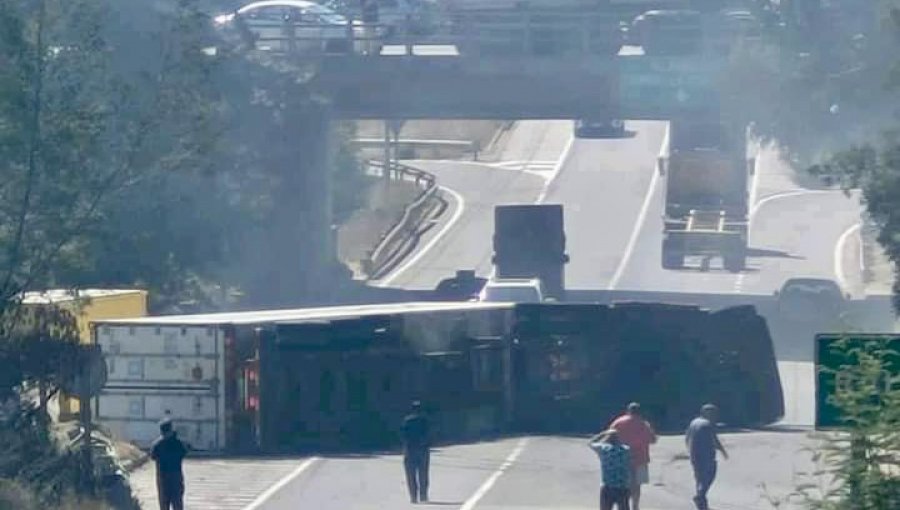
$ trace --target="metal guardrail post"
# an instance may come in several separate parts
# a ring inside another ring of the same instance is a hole
[[[346,36],[348,43],[349,48],[347,50],[349,54],[356,54],[356,45],[354,29],[353,25],[352,20],[348,19],[346,25]]]
[[[406,13],[403,25],[405,48],[405,55],[408,59],[413,56],[413,40],[411,28],[412,22],[412,16]]]
[[[581,55],[587,55],[591,53],[591,20],[587,17],[582,17],[580,25],[580,36],[581,34],[580,43]]]
[[[532,17],[531,13],[527,8],[523,11],[524,19],[524,31],[523,38],[522,55],[530,55],[533,49]]]

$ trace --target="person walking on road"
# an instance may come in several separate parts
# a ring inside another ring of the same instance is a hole
[[[404,453],[404,469],[411,503],[428,502],[430,450],[430,438],[429,421],[423,412],[420,401],[413,401],[411,413],[405,417],[401,431]]]
[[[696,494],[693,499],[698,510],[708,510],[707,494],[716,476],[717,470],[716,451],[720,451],[724,459],[728,459],[728,454],[718,438],[716,427],[718,415],[718,408],[712,404],[706,404],[702,407],[700,416],[693,419],[686,431],[686,442],[696,483]]]
[[[627,407],[627,412],[613,421],[609,428],[617,431],[622,442],[631,449],[631,480],[630,491],[631,510],[640,510],[641,485],[649,483],[650,445],[656,443],[657,437],[650,423],[642,417],[640,403],[632,402]]]
[[[182,467],[183,460],[187,454],[188,449],[182,441],[178,439],[171,420],[167,418],[159,423],[160,437],[153,442],[150,455],[156,464],[156,477],[158,497],[160,510],[183,510],[184,482]]]
[[[600,496],[600,510],[612,510],[614,506],[619,510],[629,510],[629,492],[631,472],[631,449],[620,440],[619,433],[614,429],[609,429],[594,436],[589,439],[589,446],[598,454],[601,463],[602,477],[602,484]]]

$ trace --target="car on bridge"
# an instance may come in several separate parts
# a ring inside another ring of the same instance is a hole
[[[576,119],[574,127],[574,136],[577,138],[594,138],[598,139],[609,138],[619,138],[625,136],[624,122],[619,119]]]
[[[285,53],[346,53],[361,47],[365,33],[362,25],[318,3],[306,0],[264,0],[247,4],[231,13],[216,16],[213,21],[218,28],[226,30],[234,30],[257,49]]]
[[[389,39],[408,33],[417,36],[429,35],[437,29],[439,22],[439,7],[435,0],[375,0],[378,10],[378,19],[377,23],[383,30],[384,36]],[[360,0],[318,0],[325,6],[351,19],[363,19]]]
[[[654,10],[648,11],[636,17],[632,22],[627,33],[628,44],[642,46],[645,55],[676,55],[693,54],[700,51],[703,41],[702,16],[698,11],[674,10]]]
[[[481,291],[478,296],[478,301],[485,302],[539,303],[545,300],[545,292],[541,280],[536,278],[528,279],[517,279],[510,278],[506,279],[493,279],[487,282]]]

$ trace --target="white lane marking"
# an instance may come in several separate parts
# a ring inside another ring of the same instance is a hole
[[[270,487],[252,501],[244,510],[256,510],[260,508],[273,496],[279,491],[299,476],[320,459],[317,457],[311,457],[299,465],[297,468]]]
[[[400,276],[416,263],[442,239],[449,230],[453,228],[462,215],[465,209],[465,199],[458,193],[454,190],[445,186],[439,186],[440,190],[451,195],[456,202],[456,206],[453,215],[440,231],[433,236],[426,245],[419,250],[399,267],[394,270],[391,274],[377,283],[376,286],[387,286]]]
[[[645,221],[647,213],[659,179],[659,168],[654,168],[652,177],[650,182],[635,224],[625,250],[618,266],[613,276],[608,285],[608,290],[614,290],[618,284],[633,253],[636,243]],[[665,157],[669,147],[670,135],[670,124],[667,122],[663,141],[660,150],[659,157]]]
[[[760,177],[760,154],[762,151],[761,146],[757,145],[756,155],[754,159],[754,166],[749,195],[749,204],[752,209],[755,205],[758,192],[758,185]]]
[[[781,192],[766,196],[752,207],[750,215],[750,221],[752,222],[756,214],[762,206],[773,201],[798,196],[821,194],[830,194],[839,193],[839,191],[829,190],[794,190],[790,191]]]
[[[500,466],[476,491],[471,497],[466,500],[460,508],[460,510],[472,510],[477,504],[490,490],[504,472],[507,471],[522,453],[527,443],[527,438],[523,438],[518,441],[516,446]]]
[[[570,136],[559,158],[550,173],[543,189],[537,199],[535,203],[539,204],[543,203],[551,185],[558,176],[569,157],[574,143],[574,136]]]
[[[432,237],[428,243],[385,278],[373,284],[385,288],[415,264],[444,237],[460,218],[465,208],[465,199],[453,189],[443,186],[438,186],[441,190],[445,191],[453,197],[457,204],[454,214],[441,230]],[[574,141],[574,137],[570,136],[559,158],[554,165],[553,169],[545,177],[546,181],[542,190],[536,201],[539,204],[543,202],[550,186],[559,174],[570,154]],[[491,278],[495,274],[492,269]],[[508,168],[498,167],[507,170]]]
[[[858,252],[860,274],[865,277],[866,270],[865,251],[864,240],[862,232],[860,227],[858,234],[858,244],[859,254]]]
[[[858,223],[853,225],[844,231],[839,238],[835,246],[834,259],[834,272],[839,284],[846,292],[850,292],[851,288],[844,269],[844,255],[846,242],[852,235],[860,230],[862,224]]]

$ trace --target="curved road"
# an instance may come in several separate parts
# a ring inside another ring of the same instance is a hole
[[[661,180],[655,176],[655,162],[665,137],[665,123],[627,123],[634,135],[624,140],[571,140],[571,122],[522,122],[510,133],[506,152],[494,163],[416,162],[423,168],[436,174],[451,200],[450,209],[409,258],[379,284],[425,290],[460,268],[475,268],[482,276],[490,273],[493,206],[499,203],[547,201],[565,204],[569,263],[566,286],[575,289],[614,289],[744,295],[771,294],[789,276],[806,275],[859,280],[858,263],[835,267],[844,259],[838,247],[851,236],[861,214],[858,199],[835,192],[802,191],[772,151],[761,152],[752,196],[756,205],[750,232],[751,253],[748,270],[736,274],[715,270],[664,271],[660,266],[661,218],[663,204]],[[475,510],[596,509],[600,470],[596,458],[578,438],[528,437],[438,448],[432,459],[432,504],[417,506]],[[267,462],[265,469],[246,466],[221,473],[222,462],[190,460],[186,466],[189,503],[199,508],[262,510],[313,508],[325,510],[414,509],[406,500],[400,456],[390,453]],[[734,460],[720,462],[719,477],[710,496],[712,507],[723,510],[753,510],[770,507],[765,494],[781,499],[801,481],[796,474],[814,468],[805,448],[811,443],[804,432],[774,432],[730,433],[723,438]],[[691,473],[683,454],[682,437],[664,437],[652,450],[651,484],[645,488],[643,510],[690,510]],[[778,334],[775,339],[787,404],[786,424],[810,425],[812,417],[812,358],[809,339]],[[145,496],[152,491],[152,469],[143,469],[134,480]],[[270,488],[262,492],[264,476]],[[800,508],[784,502],[780,508]]]

